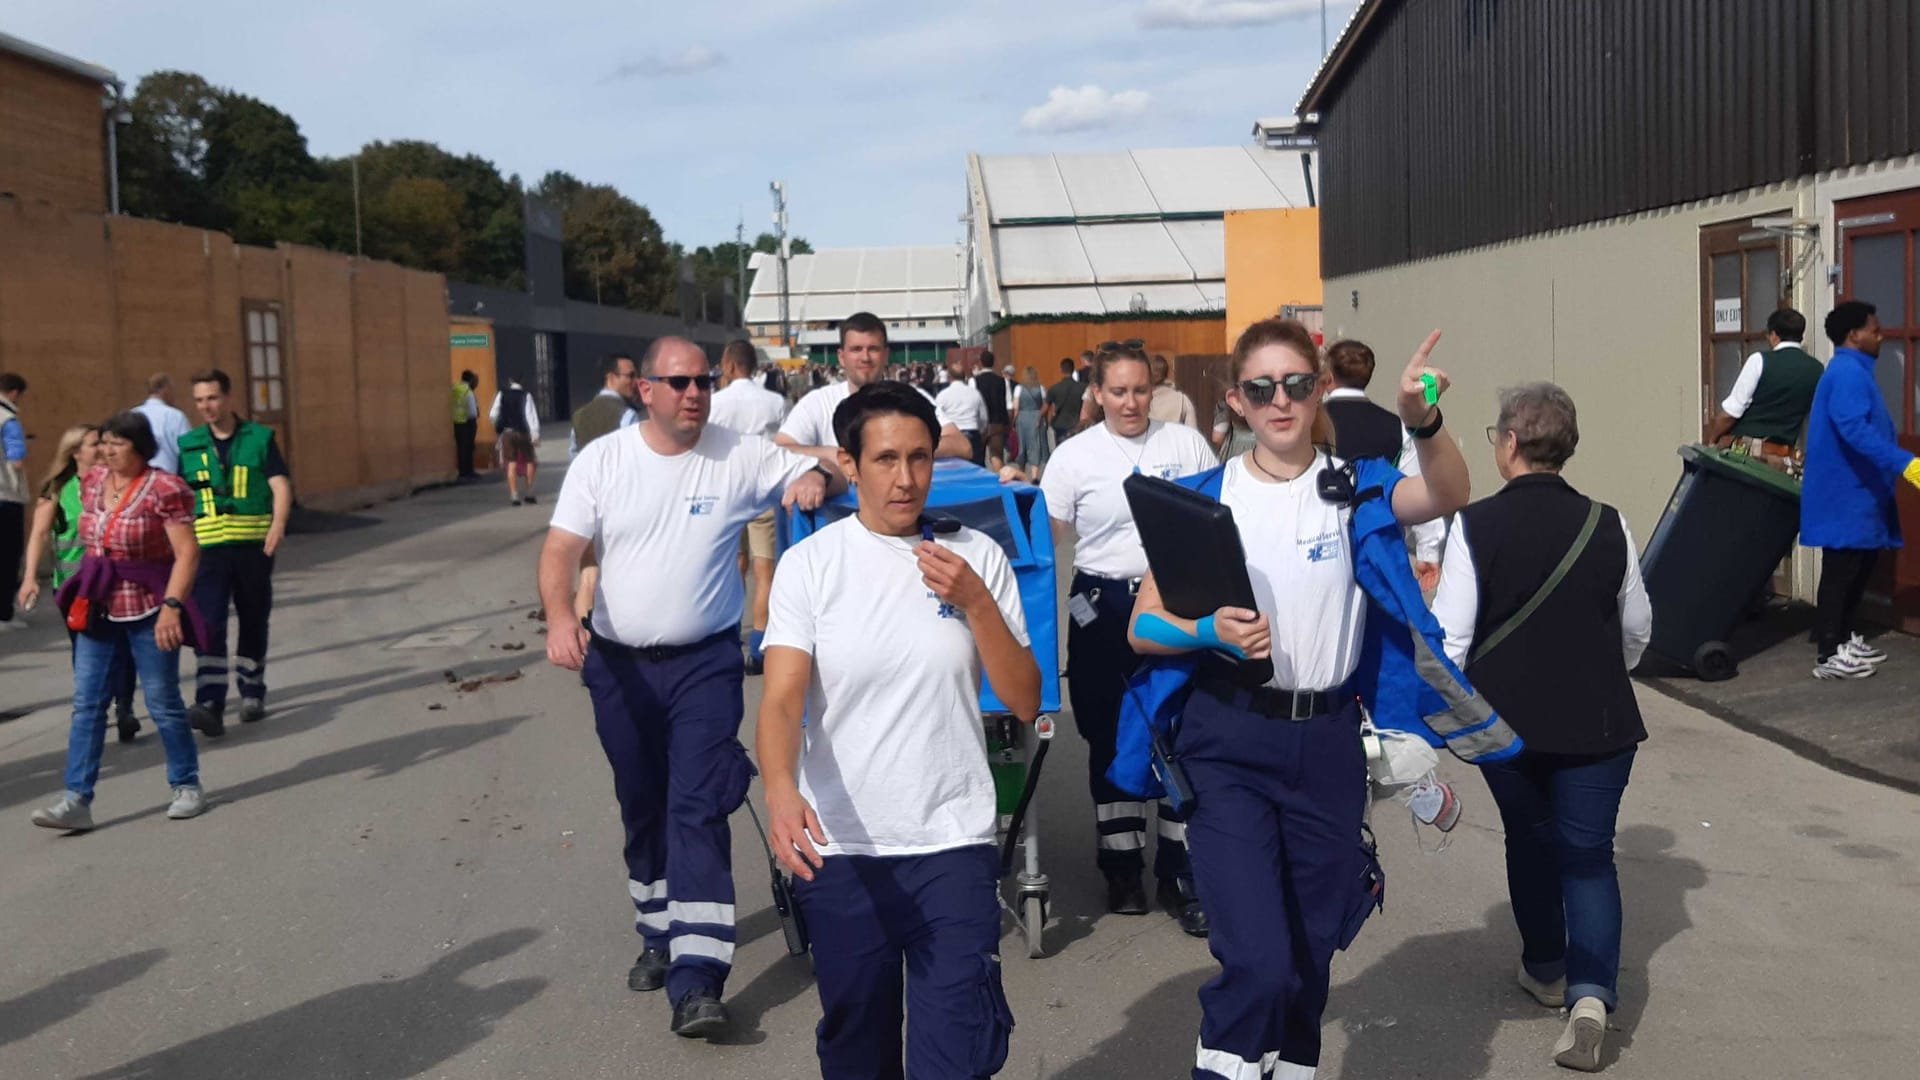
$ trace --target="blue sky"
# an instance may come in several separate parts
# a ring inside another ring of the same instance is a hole
[[[787,180],[793,229],[819,246],[936,243],[960,238],[966,152],[1024,153],[1244,144],[1255,116],[1287,115],[1319,61],[1319,0],[711,0],[705,3],[488,0],[344,0],[292,5],[243,0],[178,0],[166,5],[104,0],[0,0],[0,25],[16,36],[113,69],[130,83],[151,70],[178,67],[263,99],[294,115],[316,154],[339,155],[373,139],[424,138],[457,152],[480,154],[531,181],[550,167],[615,185],[653,210],[671,238],[693,246],[728,238],[742,209],[750,236],[768,224],[770,178]],[[1336,37],[1355,0],[1329,0],[1329,34]]]

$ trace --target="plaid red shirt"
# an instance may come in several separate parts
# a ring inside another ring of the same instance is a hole
[[[92,469],[82,481],[82,512],[80,536],[88,553],[119,561],[173,561],[173,551],[164,529],[169,524],[192,524],[193,517],[191,489],[177,476],[150,468],[135,485],[116,517],[108,503],[110,471],[103,465]],[[122,580],[115,587],[106,616],[115,621],[137,620],[153,614],[160,607],[159,598],[137,583]],[[112,525],[110,536],[106,534],[110,518]]]

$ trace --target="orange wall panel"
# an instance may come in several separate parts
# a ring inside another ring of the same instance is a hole
[[[446,379],[445,361],[449,344],[445,280],[439,275],[409,270],[405,274],[407,403],[410,467],[409,484],[414,487],[452,481],[457,474],[451,416],[451,382]]]
[[[992,347],[997,368],[1012,362],[1020,375],[1031,364],[1044,384],[1050,385],[1060,379],[1059,361],[1064,358],[1077,358],[1080,353],[1107,341],[1142,340],[1148,354],[1159,353],[1172,357],[1184,354],[1217,354],[1224,351],[1222,321],[1199,319],[1191,320],[1149,320],[1094,323],[1078,322],[1017,324],[993,334]]]
[[[1320,306],[1324,301],[1319,262],[1319,218],[1317,209],[1232,211],[1225,214],[1225,250],[1227,273],[1227,324],[1223,346],[1228,352],[1243,330],[1252,323],[1278,314],[1284,305]]]
[[[99,216],[70,214],[50,205],[0,197],[0,272],[0,370],[21,374],[30,386],[20,405],[22,423],[29,435],[28,476],[36,485],[64,429],[77,424],[96,424],[124,405],[111,390],[118,382],[113,336],[112,295],[106,239]]]
[[[354,333],[360,432],[361,482],[380,490],[405,484],[412,470],[408,430],[405,270],[391,264],[359,262],[353,276]]]
[[[362,487],[359,413],[355,382],[353,307],[349,283],[349,257],[303,247],[281,245],[288,267],[288,320],[291,332],[286,361],[292,410],[290,460],[297,496],[304,500],[317,495],[352,491]]]
[[[54,70],[10,54],[0,52],[0,193],[28,200],[45,200],[68,209],[101,213],[107,209],[104,114],[101,102],[105,89],[98,83]]]

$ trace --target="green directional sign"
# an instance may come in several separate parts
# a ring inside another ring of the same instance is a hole
[[[450,334],[450,343],[452,348],[487,348],[490,344],[490,335],[485,333],[459,334]]]

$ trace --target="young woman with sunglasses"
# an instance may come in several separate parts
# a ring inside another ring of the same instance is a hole
[[[1138,342],[1109,343],[1096,355],[1089,398],[1097,398],[1104,419],[1062,443],[1054,452],[1041,485],[1057,536],[1076,536],[1067,648],[1070,698],[1076,727],[1089,744],[1089,782],[1098,828],[1097,864],[1107,879],[1109,912],[1143,916],[1150,909],[1143,884],[1148,806],[1113,786],[1106,775],[1113,758],[1121,697],[1138,659],[1126,641],[1133,596],[1149,567],[1121,483],[1136,472],[1170,479],[1200,472],[1214,465],[1213,449],[1194,428],[1149,420],[1153,384],[1147,356]],[[1155,867],[1160,903],[1197,937],[1205,934],[1205,922],[1190,883],[1182,824],[1164,802],[1160,807]],[[1002,479],[1017,478],[1017,470],[1008,469]]]
[[[1197,622],[1168,614],[1150,573],[1140,587],[1129,641],[1142,654],[1202,653],[1173,742],[1195,799],[1186,824],[1193,871],[1211,928],[1209,946],[1222,971],[1200,990],[1203,1015],[1195,1078],[1313,1077],[1331,962],[1362,871],[1359,843],[1367,781],[1356,688],[1372,594],[1356,579],[1356,542],[1349,526],[1355,500],[1334,495],[1343,465],[1315,446],[1327,433],[1321,402],[1327,384],[1316,343],[1300,323],[1274,319],[1252,325],[1235,344],[1230,407],[1250,425],[1257,443],[1199,485],[1233,510],[1259,610],[1227,607]],[[1446,375],[1426,366],[1437,332],[1416,352],[1400,378],[1398,412],[1415,437],[1424,477],[1398,480],[1387,489],[1393,516],[1404,525],[1433,520],[1466,504],[1468,471],[1427,391],[1446,389]],[[1217,649],[1273,661],[1273,677],[1264,688],[1245,690]],[[1397,568],[1416,605],[1419,595],[1402,551]]]

